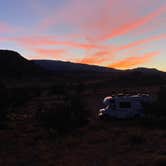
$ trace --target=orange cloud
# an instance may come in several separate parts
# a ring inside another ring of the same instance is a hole
[[[106,51],[98,51],[98,52],[92,55],[93,56],[88,56],[80,61],[80,63],[91,64],[100,64],[107,59],[105,58],[108,57],[108,54],[110,58],[111,57],[110,52]]]
[[[142,56],[135,56],[129,57],[127,58],[112,64],[108,65],[108,67],[115,68],[121,68],[121,69],[133,67],[139,65],[141,65],[149,61],[154,57],[160,54],[158,53],[160,52],[153,52],[145,54]]]
[[[117,52],[118,53],[120,51],[126,50],[128,49],[132,49],[138,46],[140,46],[157,40],[166,39],[166,34],[161,34],[163,35],[154,36],[146,39],[140,40],[133,42],[129,43],[129,44],[118,47],[114,47],[110,48],[105,47],[105,49],[97,52],[94,54],[90,55],[86,57],[80,61],[81,63],[92,64],[100,64],[113,58]]]

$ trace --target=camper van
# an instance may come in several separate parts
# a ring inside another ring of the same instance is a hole
[[[151,97],[148,95],[125,95],[121,94],[119,95],[113,96],[109,96],[104,98],[103,103],[106,107],[102,109],[100,109],[98,113],[98,117],[102,118],[105,117],[110,117],[120,119],[136,118],[140,118],[144,117],[144,103],[150,103],[151,101]]]

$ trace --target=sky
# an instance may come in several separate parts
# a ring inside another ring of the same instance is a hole
[[[166,71],[166,0],[11,0],[0,0],[0,49],[14,50],[18,52],[27,59],[50,59],[68,61],[80,63],[91,64],[122,69],[141,67],[156,68],[160,70]]]

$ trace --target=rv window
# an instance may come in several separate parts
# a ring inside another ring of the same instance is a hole
[[[129,102],[120,102],[119,105],[120,108],[131,108],[131,103]]]

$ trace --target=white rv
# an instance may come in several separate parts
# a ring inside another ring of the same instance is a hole
[[[104,103],[106,107],[102,109],[99,110],[98,116],[101,117],[110,117],[120,119],[134,118],[139,117],[144,117],[144,110],[143,103],[150,103],[151,101],[151,97],[148,95],[116,95],[118,96],[111,97],[111,96],[104,98],[103,103]]]

